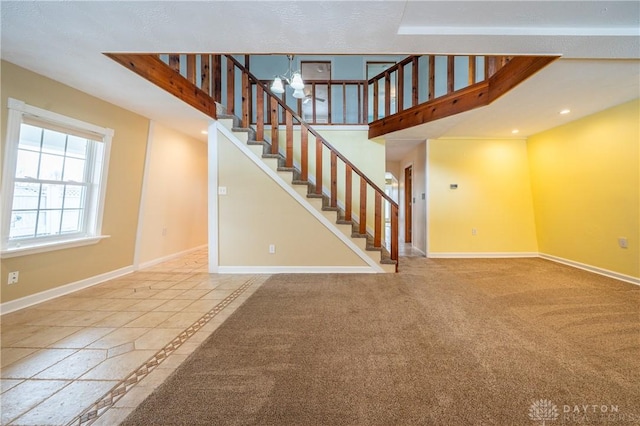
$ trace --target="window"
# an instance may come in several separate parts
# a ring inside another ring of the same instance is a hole
[[[25,104],[26,103],[9,98],[4,170],[2,185],[2,256],[7,257],[94,243],[105,237],[100,234],[110,145],[113,131]]]

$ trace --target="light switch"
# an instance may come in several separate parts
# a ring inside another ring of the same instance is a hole
[[[223,186],[220,186],[218,189],[218,194],[221,195],[227,195],[227,187]]]

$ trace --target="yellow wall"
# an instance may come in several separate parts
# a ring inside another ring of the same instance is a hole
[[[207,240],[207,144],[161,125],[157,122],[152,122],[147,157],[148,168],[145,172],[145,185],[143,197],[138,261],[141,265],[206,244]]]
[[[632,101],[533,136],[529,139],[528,146],[539,248],[542,253],[640,278],[640,156],[639,152],[640,136],[640,99]],[[618,237],[628,237],[629,247],[625,249],[618,247]]]
[[[260,169],[222,134],[218,132],[218,185],[227,188],[227,195],[218,196],[219,229],[218,234],[219,266],[236,266],[240,267],[261,266],[367,266],[365,262],[355,254],[341,241]],[[276,244],[276,254],[270,254],[268,248],[270,244]]]
[[[440,139],[428,141],[428,246],[430,256],[445,253],[501,254],[536,253],[537,247],[526,144],[525,140],[485,140]],[[450,184],[458,184],[458,189],[450,189]],[[475,227],[478,235],[471,235]]]
[[[1,260],[1,302],[6,302],[132,265],[133,260],[149,120],[145,118],[74,89],[9,63],[2,61],[1,90],[2,148],[4,153],[7,112],[7,98],[11,97],[29,104],[104,127],[112,128],[115,132],[112,142],[103,225],[103,234],[112,236],[94,245],[6,259]],[[19,271],[20,283],[7,287],[7,271]]]

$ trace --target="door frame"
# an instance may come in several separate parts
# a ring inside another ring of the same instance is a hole
[[[413,162],[404,167],[403,175],[404,177],[404,190],[405,228],[405,243],[412,243],[412,231],[413,209],[414,202],[413,199]]]

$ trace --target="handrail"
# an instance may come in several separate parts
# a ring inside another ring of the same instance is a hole
[[[279,105],[293,116],[303,126],[313,135],[323,143],[328,149],[336,154],[338,158],[339,158],[368,183],[375,191],[380,193],[384,199],[393,205],[398,206],[398,204],[373,182],[350,161],[334,147],[323,137],[297,114],[268,88],[265,84],[256,77],[231,55],[224,55],[229,59],[244,73],[246,73],[257,84],[259,84],[264,91],[277,100]]]

